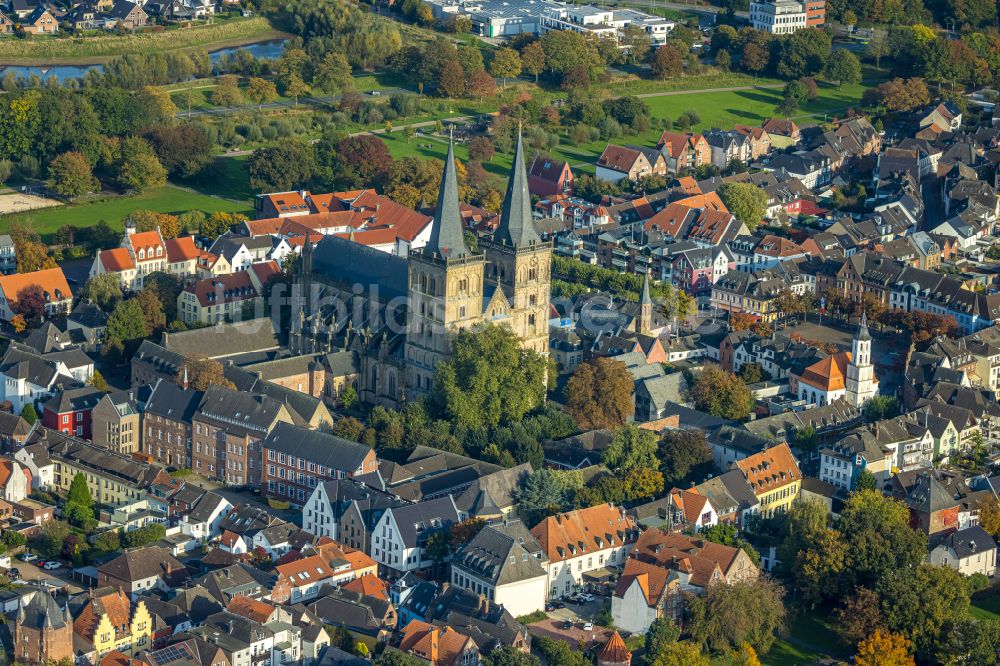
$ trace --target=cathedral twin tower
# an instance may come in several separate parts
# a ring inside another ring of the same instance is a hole
[[[547,355],[551,273],[551,243],[540,238],[534,228],[522,138],[519,134],[508,185],[497,228],[492,236],[480,239],[481,253],[474,253],[467,247],[458,194],[459,186],[454,161],[453,143],[449,146],[430,238],[426,246],[411,252],[408,258],[409,276],[405,355],[406,381],[410,394],[425,394],[431,387],[436,364],[450,355],[450,335],[484,322],[508,325],[521,341],[523,347]]]

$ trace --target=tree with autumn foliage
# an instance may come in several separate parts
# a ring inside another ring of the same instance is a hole
[[[445,97],[457,98],[463,96],[465,89],[465,74],[460,63],[456,60],[448,60],[441,69],[438,81],[438,90],[441,95]]]
[[[30,325],[36,325],[45,313],[46,298],[43,289],[36,284],[31,284],[21,289],[16,295],[16,299],[11,308],[14,314],[22,316]]]
[[[203,355],[193,355],[186,358],[176,377],[177,384],[182,384],[186,372],[189,387],[199,391],[206,391],[210,385],[218,385],[226,388],[235,389],[235,385],[225,377],[224,368],[220,362]]]
[[[748,387],[740,378],[716,365],[705,365],[691,387],[690,392],[697,408],[717,417],[738,420],[746,418],[753,409],[754,399]]]
[[[49,255],[47,246],[41,242],[40,236],[34,230],[28,222],[16,218],[11,225],[8,232],[14,244],[16,260],[19,273],[27,273],[49,268],[53,268],[57,265],[54,259]]]
[[[751,328],[757,321],[757,317],[747,313],[739,312],[734,312],[729,314],[729,327],[731,331],[736,332],[747,330]]]
[[[855,661],[856,666],[914,666],[915,661],[911,651],[911,642],[901,635],[877,629],[872,635],[860,643]]]
[[[634,386],[634,379],[623,362],[609,358],[601,357],[580,365],[568,381],[565,389],[566,411],[582,430],[588,430],[619,427],[625,424],[634,409],[632,397]]]

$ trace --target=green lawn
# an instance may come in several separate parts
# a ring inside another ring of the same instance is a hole
[[[970,607],[970,614],[977,619],[984,620],[990,619],[995,620],[1000,620],[1000,593],[973,601]]]
[[[181,181],[181,184],[207,196],[222,197],[242,204],[252,200],[256,193],[251,190],[248,182],[247,161],[250,155],[239,155],[235,156],[218,156],[205,172],[194,179]]]
[[[27,213],[22,216],[32,221],[33,228],[45,238],[50,236],[60,227],[67,224],[79,227],[91,226],[104,219],[116,229],[122,229],[124,219],[134,210],[145,209],[164,213],[177,214],[193,210],[209,212],[226,211],[231,212],[248,211],[251,207],[249,201],[232,201],[188,191],[173,185],[167,186],[131,197],[115,197],[95,202],[50,208]],[[0,232],[5,233],[9,228],[13,216],[0,217]]]

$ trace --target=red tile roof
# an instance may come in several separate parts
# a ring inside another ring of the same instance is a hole
[[[48,297],[50,301],[54,302],[72,298],[72,293],[61,268],[57,267],[26,273],[22,273],[0,276],[0,291],[6,299],[11,307],[16,303],[23,290],[29,287],[38,286]]]
[[[163,241],[159,231],[150,231],[146,232],[138,232],[134,233],[129,236],[129,241],[134,251],[138,253],[141,248],[147,252],[154,250],[154,256],[150,258],[155,259],[155,249],[163,247]]]
[[[557,562],[612,547],[619,547],[627,541],[636,528],[634,522],[620,509],[608,503],[597,506],[558,514],[547,518],[531,530],[551,562]]]
[[[640,151],[622,146],[610,144],[605,148],[596,165],[621,173],[629,173],[642,155]]]
[[[168,262],[172,263],[176,263],[193,260],[197,259],[200,255],[200,251],[195,244],[192,236],[185,236],[164,241]]]
[[[118,272],[135,269],[135,264],[128,249],[122,247],[101,251],[99,255],[102,266],[106,272]]]
[[[258,294],[251,281],[247,271],[241,271],[233,274],[224,275],[203,279],[185,287],[185,292],[193,293],[202,307],[230,302],[236,302],[256,298]]]
[[[740,460],[735,463],[742,473],[758,497],[774,491],[802,478],[801,473],[787,443],[781,443],[763,451]]]

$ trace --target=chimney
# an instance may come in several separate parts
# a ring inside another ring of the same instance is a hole
[[[183,370],[182,388],[186,391],[189,387],[188,369],[187,365],[184,365]],[[131,399],[131,392],[130,397]]]

